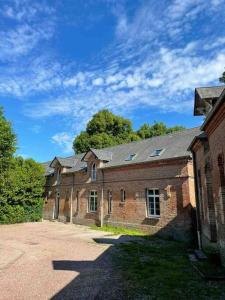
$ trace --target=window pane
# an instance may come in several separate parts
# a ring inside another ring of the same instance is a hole
[[[154,215],[154,210],[155,209],[151,208],[150,213],[152,215]]]
[[[154,191],[152,190],[148,190],[148,194],[151,195],[155,194],[154,193]]]
[[[125,201],[125,190],[121,189],[121,193],[120,197],[121,195],[121,200],[122,202]]]
[[[159,190],[155,190],[155,195],[159,195]]]

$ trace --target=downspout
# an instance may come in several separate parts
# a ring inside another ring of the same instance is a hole
[[[73,198],[74,186],[74,172],[73,175],[73,179],[71,191],[70,204],[70,223],[72,224],[73,223],[72,219],[73,215],[73,204],[72,206],[73,202]]]
[[[191,150],[193,158],[194,174],[195,189],[196,205],[196,215],[197,231],[198,247],[201,251],[202,247],[201,238],[201,230],[200,213],[199,204],[200,198],[199,200],[198,185],[198,177],[196,165],[196,155],[194,151],[192,150]]]
[[[104,226],[103,225],[104,213],[104,171],[102,168],[102,183],[101,192],[101,196],[100,211],[100,227]]]

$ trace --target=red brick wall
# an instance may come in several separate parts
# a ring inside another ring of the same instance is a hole
[[[219,155],[223,155],[223,174],[224,172],[225,166],[224,162],[225,158],[225,101],[223,105],[210,123],[206,128],[206,132],[208,136],[210,148],[212,167],[212,174],[213,196],[216,207],[216,217],[217,227],[218,243],[221,251],[221,255],[225,265],[225,220],[224,222],[225,217],[224,212],[225,214],[225,198],[224,200],[225,194],[222,198],[222,190],[220,174],[220,170],[218,164],[218,159]]]
[[[193,175],[193,171],[192,162],[185,159],[177,159],[165,162],[148,163],[118,168],[98,169],[97,174],[97,180],[91,183],[91,165],[95,160],[93,156],[88,163],[88,169],[87,173],[82,171],[72,174],[61,176],[61,182],[59,187],[57,187],[60,192],[60,204],[59,219],[66,221],[70,215],[70,205],[71,197],[66,202],[66,194],[71,195],[71,190],[73,187],[72,196],[72,214],[74,223],[88,224],[95,223],[100,224],[100,209],[102,189],[103,189],[103,219],[105,224],[110,224],[120,226],[135,227],[153,233],[159,233],[173,236],[174,238],[183,239],[190,236],[191,224],[192,223],[190,215],[192,206],[195,206]],[[147,187],[149,189],[156,188],[160,190],[160,207],[161,213],[160,218],[148,218],[146,214],[146,202],[145,191]],[[88,205],[88,196],[90,190],[96,190],[98,193],[98,211],[95,213],[89,213],[87,209]],[[46,204],[44,211],[44,216],[53,216],[52,212],[54,200],[53,198],[55,189]],[[112,191],[112,213],[108,215],[108,190]],[[122,204],[120,200],[120,191],[122,187],[126,192],[126,200]],[[50,178],[47,183],[46,192],[52,189],[52,182],[54,182],[54,178]],[[79,198],[77,203],[77,192],[79,192]],[[99,167],[100,162],[96,161]]]
[[[225,201],[224,188],[222,188],[220,170],[218,164],[218,159],[219,155],[224,157],[225,151],[225,102],[218,112],[214,115],[212,119],[205,128],[205,133],[207,134],[209,146],[209,151],[204,152],[204,147],[203,143],[199,142],[194,145],[194,150],[196,154],[196,160],[197,170],[201,172],[201,183],[202,187],[201,192],[202,196],[199,200],[200,208],[201,226],[203,242],[203,246],[209,245],[217,247],[220,250],[222,259],[225,265]],[[206,182],[205,166],[206,162],[210,164],[210,175],[212,183],[212,191],[211,200],[214,205],[215,215],[215,234],[210,225],[210,216],[212,216],[212,206],[208,205]],[[212,243],[212,234],[217,241],[217,243]],[[225,166],[223,161],[223,172],[224,173]],[[198,189],[200,189],[200,184],[198,179]]]

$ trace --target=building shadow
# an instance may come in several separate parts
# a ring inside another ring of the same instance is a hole
[[[139,242],[146,243],[146,240],[139,236],[121,235],[118,239],[109,237],[99,238],[93,238],[94,243],[111,245],[94,261],[80,261],[60,260],[51,262],[55,271],[67,271],[79,273],[74,279],[50,299],[54,300],[69,299],[80,300],[89,299],[98,300],[105,299],[109,300],[130,299],[128,295],[125,294],[125,290],[123,287],[123,281],[120,274],[120,270],[116,268],[113,262],[113,254],[119,254],[117,245],[128,243]],[[179,216],[175,218],[169,224],[161,229],[155,234],[150,236],[153,237],[166,237],[169,231],[170,233],[172,228],[176,228]],[[176,237],[173,235],[167,237],[176,241]],[[194,248],[193,240],[191,242]],[[187,210],[191,209],[187,206]],[[151,238],[147,241],[151,241]]]
[[[116,299],[114,300],[123,299],[127,299],[124,293],[119,272],[113,268],[112,252],[117,251],[115,245],[123,243],[130,242],[136,238],[129,236],[122,236],[117,239],[103,238],[99,238],[93,239],[96,243],[107,244],[112,245],[94,261],[80,261],[60,260],[52,262],[53,269],[57,271],[70,271],[80,273],[72,281],[56,294],[51,298],[52,300],[71,299],[79,300],[90,299]]]

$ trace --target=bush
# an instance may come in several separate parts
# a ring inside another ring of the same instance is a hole
[[[32,221],[39,221],[42,217],[43,198],[44,188],[44,171],[41,165],[30,159],[25,160],[21,157],[13,158],[12,157],[10,165],[7,170],[4,174],[3,180],[0,185],[0,224],[18,223]]]

